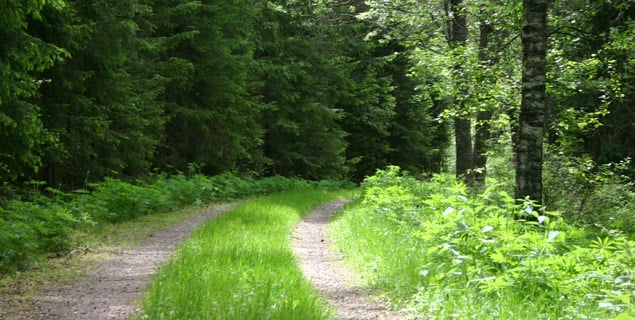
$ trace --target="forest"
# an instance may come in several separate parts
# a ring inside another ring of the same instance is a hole
[[[2,2],[2,37],[0,97],[0,174],[3,195],[10,195],[10,189],[29,181],[42,181],[48,186],[69,191],[109,177],[129,180],[155,172],[184,172],[193,164],[209,175],[228,172],[257,176],[283,175],[311,179],[346,178],[358,181],[391,163],[418,175],[450,169],[474,182],[483,181],[490,157],[509,157],[518,148],[523,52],[521,44],[521,1],[312,1],[114,1],[31,0]],[[546,37],[546,86],[544,115],[545,161],[564,160],[591,164],[590,175],[603,165],[625,161],[633,156],[633,4],[629,1],[556,1],[550,6]],[[635,167],[627,162],[625,174],[632,176]]]
[[[470,208],[485,208],[494,197],[501,207],[522,206],[511,218],[547,228],[563,223],[593,232],[572,240],[580,245],[590,238],[617,251],[615,243],[632,244],[635,221],[635,56],[635,2],[631,0],[316,0],[306,1],[290,0],[0,0],[0,240],[7,245],[0,254],[0,274],[28,268],[37,255],[69,249],[71,230],[105,222],[112,223],[200,202],[287,190],[304,184],[344,186],[348,180],[361,185],[364,204],[379,211],[390,210],[389,220],[399,226],[428,224],[423,218],[409,215],[421,205],[410,200],[444,193],[449,175],[455,177],[461,196],[475,196]],[[481,231],[505,224],[474,209]],[[459,204],[438,200],[436,204],[452,216]],[[492,255],[496,269],[506,262],[497,253],[516,250],[500,247]],[[615,275],[634,295],[630,278],[614,268]],[[439,230],[465,223],[461,219],[434,226]],[[623,254],[620,266],[632,266],[633,253]],[[411,230],[416,241],[431,239]],[[547,240],[555,240],[559,233],[548,233]],[[120,198],[123,193],[136,196],[133,200]]]

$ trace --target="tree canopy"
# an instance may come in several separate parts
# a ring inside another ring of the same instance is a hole
[[[528,2],[495,0],[355,1],[326,0],[306,2],[286,0],[250,1],[173,0],[97,1],[59,0],[23,1],[3,0],[0,23],[0,176],[5,186],[31,180],[45,181],[52,186],[72,189],[109,177],[134,179],[154,171],[183,172],[195,167],[210,175],[227,171],[254,176],[281,175],[309,178],[348,178],[359,180],[392,163],[417,175],[456,168],[456,173],[477,184],[484,184],[490,155],[507,157],[511,167],[525,160],[511,155],[525,139],[523,116],[536,108],[521,109],[522,59],[528,48],[522,46],[523,6],[527,13]],[[620,161],[633,156],[633,71],[635,6],[630,0],[592,2],[556,1],[546,7],[544,119],[528,116],[544,128],[546,144],[570,155],[588,155],[598,164]],[[520,149],[532,151],[543,147],[535,145]],[[541,175],[532,168],[527,175]]]

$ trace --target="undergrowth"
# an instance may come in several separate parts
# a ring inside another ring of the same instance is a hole
[[[330,227],[339,247],[352,263],[362,271],[369,286],[384,292],[397,307],[409,309],[414,315],[437,319],[635,319],[635,285],[633,281],[635,262],[635,242],[618,231],[592,231],[571,225],[557,212],[543,212],[529,203],[518,205],[514,199],[494,186],[472,196],[465,185],[446,175],[440,175],[424,182],[400,174],[398,167],[391,167],[364,181],[361,200],[339,216]],[[532,216],[537,222],[518,220],[519,216]]]
[[[144,301],[144,319],[326,319],[330,316],[323,303],[299,270],[290,247],[289,236],[294,226],[303,215],[319,204],[339,197],[342,193],[326,192],[319,190],[299,190],[255,199],[242,204],[229,213],[211,221],[197,231],[179,250],[177,255],[157,275]]]
[[[319,185],[323,188],[341,188],[349,183],[341,181],[310,182],[298,179],[279,177],[272,177],[260,179],[243,178],[230,174],[224,174],[212,177],[197,174],[190,177],[183,175],[159,175],[152,177],[149,182],[135,184],[115,179],[108,179],[101,183],[88,185],[87,189],[65,192],[47,187],[45,194],[35,191],[22,198],[0,203],[0,274],[24,270],[50,255],[58,255],[68,253],[74,246],[82,246],[72,240],[82,238],[72,236],[74,232],[99,232],[105,224],[119,223],[146,215],[164,213],[187,206],[194,206],[218,202],[255,195],[267,194],[292,189],[301,189]]]

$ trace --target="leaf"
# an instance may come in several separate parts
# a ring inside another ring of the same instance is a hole
[[[635,317],[628,314],[628,313],[625,312],[620,314],[613,320],[635,320]]]
[[[550,231],[548,234],[547,240],[549,241],[553,241],[560,233],[559,231]]]
[[[630,302],[630,295],[628,294],[622,294],[618,297],[620,301],[620,302],[624,304],[629,304]]]
[[[493,230],[495,228],[492,226],[486,226],[482,228],[482,232],[485,233],[486,233]]]
[[[464,222],[457,222],[457,227],[461,230],[465,230],[469,229],[469,226]]]
[[[497,251],[491,254],[490,253],[490,257],[494,262],[499,263],[503,263],[507,262],[507,260],[505,256],[499,251]]]
[[[455,211],[455,208],[453,207],[450,207],[446,208],[443,214],[444,217],[451,213]]]
[[[630,282],[632,278],[629,276],[620,276],[615,279],[615,284],[621,284],[625,283]]]

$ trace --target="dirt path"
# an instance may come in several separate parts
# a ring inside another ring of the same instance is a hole
[[[356,276],[354,272],[344,264],[341,258],[333,251],[326,233],[326,225],[333,214],[345,205],[347,201],[337,201],[320,207],[308,214],[296,227],[292,235],[292,244],[294,252],[299,261],[302,270],[318,291],[322,293],[336,312],[337,317],[341,319],[408,319],[405,315],[390,310],[379,302],[372,299],[361,289],[355,286]]]
[[[38,295],[22,299],[20,308],[8,308],[12,313],[0,309],[0,319],[40,319],[119,320],[127,319],[138,311],[139,300],[152,279],[152,275],[176,248],[179,243],[191,234],[192,230],[211,218],[215,217],[231,209],[232,205],[213,206],[201,214],[193,215],[175,227],[147,238],[138,247],[118,253],[102,262],[91,270],[88,279],[69,285],[61,286],[54,284]],[[314,210],[299,223],[292,234],[294,251],[306,276],[311,280],[316,288],[326,297],[340,319],[408,319],[404,315],[390,310],[368,296],[359,288],[354,286],[356,276],[331,249],[331,245],[326,235],[325,227],[333,213],[345,205],[346,201],[338,201],[321,206]],[[5,304],[12,301],[0,301]]]
[[[143,241],[141,245],[136,248],[124,251],[102,262],[90,272],[90,276],[87,280],[61,287],[57,286],[48,289],[40,295],[28,299],[18,314],[5,314],[0,310],[0,319],[89,319],[93,320],[106,319],[127,319],[138,310],[138,304],[139,300],[152,279],[152,274],[156,271],[158,266],[164,263],[179,243],[191,234],[192,230],[209,219],[217,216],[231,209],[232,205],[218,205],[200,214],[193,215],[175,227],[150,237]]]

